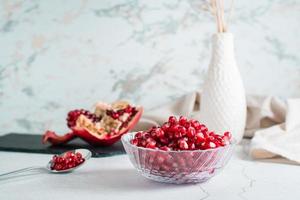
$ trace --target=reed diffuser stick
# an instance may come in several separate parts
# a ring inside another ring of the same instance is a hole
[[[224,16],[224,0],[219,0],[220,2],[220,12],[222,27],[222,32],[226,32],[226,26]]]
[[[223,27],[222,29],[221,15],[220,8],[220,4],[219,0],[215,0],[216,14],[217,22],[218,32],[222,32],[222,31]]]
[[[226,23],[225,16],[225,9],[224,0],[210,0],[210,9],[212,13],[215,17],[217,26],[217,31],[220,33],[227,32],[228,28],[228,24]],[[229,20],[231,16],[233,8],[233,0],[231,0],[231,3],[229,13],[229,18],[227,18],[229,22]]]
[[[217,8],[216,4],[216,0],[212,0],[210,1],[211,7],[210,5],[212,13],[216,20],[217,24],[217,31],[220,32],[220,29],[218,21]]]

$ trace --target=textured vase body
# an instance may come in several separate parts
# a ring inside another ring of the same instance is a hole
[[[201,121],[206,124],[209,129],[214,130],[218,133],[222,133],[228,130],[232,133],[233,137],[239,142],[243,137],[246,119],[246,99],[243,84],[239,70],[236,63],[234,51],[233,36],[231,33],[219,33],[212,36],[212,56],[207,75],[204,83],[203,92],[201,99]]]

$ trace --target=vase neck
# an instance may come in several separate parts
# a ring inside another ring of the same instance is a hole
[[[225,57],[229,59],[234,59],[234,44],[233,35],[230,33],[217,33],[219,34],[214,34],[212,37],[212,56],[215,57],[215,56],[220,57]]]

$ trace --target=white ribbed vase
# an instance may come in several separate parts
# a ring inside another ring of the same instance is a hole
[[[246,119],[246,99],[242,79],[236,63],[234,51],[233,36],[231,33],[219,33],[212,36],[212,56],[207,75],[204,83],[203,92],[201,98],[201,108],[200,114],[201,120],[209,129],[214,130],[218,133],[222,133],[227,130],[231,131],[234,138],[239,142],[243,137]]]

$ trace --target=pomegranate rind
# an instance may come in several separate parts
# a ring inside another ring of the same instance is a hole
[[[120,140],[121,136],[125,134],[131,130],[137,124],[141,117],[143,113],[143,107],[136,107],[137,111],[137,112],[130,121],[127,126],[123,128],[116,134],[111,136],[106,135],[99,135],[95,133],[93,133],[84,128],[73,127],[71,132],[61,136],[56,134],[55,132],[49,130],[45,132],[42,138],[42,141],[44,144],[48,142],[54,145],[57,145],[64,144],[74,139],[74,138],[78,137],[82,139],[88,143],[94,146],[109,146],[115,143]]]
[[[44,134],[42,138],[42,143],[44,144],[48,142],[54,145],[57,145],[66,143],[72,140],[77,137],[73,132],[67,133],[61,136],[57,135],[55,132],[47,130]]]
[[[72,129],[74,134],[87,142],[92,145],[97,146],[109,146],[115,143],[120,140],[121,136],[125,134],[131,130],[137,124],[141,117],[143,113],[143,108],[141,107],[136,107],[137,111],[137,112],[128,124],[129,125],[123,128],[116,134],[111,136],[105,135],[99,135],[95,133],[93,133],[84,128],[75,128],[75,127]]]

